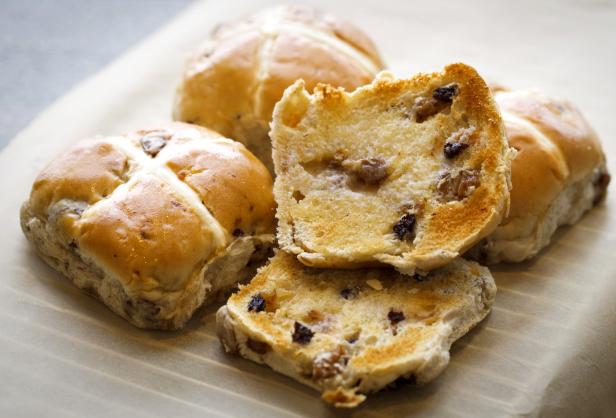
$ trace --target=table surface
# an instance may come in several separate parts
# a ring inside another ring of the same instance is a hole
[[[616,304],[616,263],[612,254],[616,244],[616,194],[611,187],[606,202],[589,212],[577,225],[559,230],[550,246],[529,262],[491,267],[499,290],[490,316],[452,347],[451,363],[439,378],[422,388],[402,388],[372,395],[367,402],[352,412],[326,407],[315,391],[257,364],[224,354],[215,335],[214,308],[199,311],[184,330],[171,333],[137,330],[45,265],[35,254],[19,228],[17,215],[38,171],[73,141],[94,134],[116,134],[169,119],[174,95],[185,59],[218,23],[273,4],[271,0],[198,1],[168,25],[57,100],[0,152],[0,195],[4,199],[0,209],[0,324],[0,416],[101,416],[203,416],[396,418],[401,417],[611,417],[616,409]],[[470,0],[463,2],[412,0],[388,3],[381,0],[306,0],[318,7],[349,18],[373,37],[390,68],[399,76],[438,69],[448,62],[463,61],[475,66],[484,76],[515,88],[538,87],[547,94],[565,96],[578,105],[602,137],[611,173],[616,173],[613,111],[616,84],[611,81],[616,63],[616,3],[597,0],[521,1]]]
[[[193,0],[1,0],[0,6],[0,97],[0,149],[4,148],[11,138],[57,98],[80,81],[98,70],[169,20]]]

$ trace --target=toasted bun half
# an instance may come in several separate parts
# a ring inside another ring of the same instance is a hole
[[[320,391],[324,400],[340,407],[353,407],[365,400],[366,395],[402,379],[417,384],[423,384],[435,378],[448,364],[451,344],[484,318],[490,310],[496,291],[495,284],[487,268],[460,258],[424,277],[409,278],[390,269],[324,270],[305,267],[292,256],[280,250],[248,285],[241,287],[217,313],[218,334],[226,350],[270,367]]]
[[[274,187],[279,224],[278,237],[280,245],[285,251],[295,254],[302,263],[314,267],[351,268],[387,263],[408,274],[428,271],[446,264],[494,230],[506,214],[509,204],[510,161],[513,153],[507,143],[501,118],[488,87],[475,70],[465,64],[451,64],[442,73],[420,74],[410,79],[396,79],[386,71],[371,83],[350,93],[322,84],[311,95],[300,80],[287,89],[283,98],[276,106],[270,135],[273,141],[276,178]]]

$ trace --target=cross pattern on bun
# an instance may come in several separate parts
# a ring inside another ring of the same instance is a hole
[[[310,95],[301,79],[289,87],[275,109],[271,133],[276,176],[274,191],[277,203],[278,238],[281,248],[296,255],[303,264],[316,267],[347,268],[386,263],[407,274],[427,271],[446,264],[494,230],[506,213],[509,202],[510,151],[501,119],[489,89],[474,69],[463,64],[451,64],[441,73],[421,74],[409,79],[396,79],[389,73],[383,73],[369,85],[348,93],[341,89],[321,84]]]
[[[367,393],[376,391],[402,379],[419,385],[435,378],[448,364],[450,345],[488,315],[497,289],[488,269],[476,263],[459,258],[426,276],[407,277],[391,269],[328,270],[305,267],[289,254],[279,251],[248,285],[242,286],[217,313],[218,334],[226,350],[256,362],[266,364],[276,370],[320,391],[324,400],[340,407],[353,407],[364,401]]]
[[[99,298],[114,311],[138,327],[168,329],[180,328],[201,304],[234,286],[256,269],[256,263],[263,259],[273,242],[274,205],[271,176],[265,167],[242,145],[203,128],[177,123],[115,137],[98,137],[78,142],[48,165],[36,178],[30,196],[21,208],[21,225],[25,234],[45,261],[72,280],[79,288]]]
[[[610,180],[603,151],[597,135],[579,111],[570,103],[564,100],[552,98],[535,91],[510,91],[497,87],[494,96],[501,111],[510,145],[518,151],[512,163],[512,179],[511,204],[509,214],[492,234],[472,250],[471,254],[489,263],[503,261],[518,262],[536,255],[541,249],[549,244],[552,235],[560,225],[576,223],[583,214],[599,202],[605,194]]]
[[[272,170],[270,138],[268,134],[273,108],[287,87],[300,78],[304,79],[308,88],[313,88],[319,81],[352,90],[356,87],[370,82],[383,65],[378,53],[371,40],[359,29],[342,19],[304,6],[278,6],[234,22],[221,25],[214,31],[211,38],[194,56],[188,63],[176,95],[174,110],[174,119],[206,126],[243,143]]]

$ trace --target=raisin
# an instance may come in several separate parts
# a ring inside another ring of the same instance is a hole
[[[141,137],[140,141],[143,151],[152,157],[156,157],[157,154],[165,147],[167,143],[168,135],[157,133],[152,133]]]
[[[444,153],[447,158],[451,159],[457,156],[461,152],[469,146],[469,142],[471,137],[477,129],[473,125],[465,128],[461,128],[457,130],[450,135],[445,142],[444,149]]]
[[[297,190],[293,192],[292,196],[294,200],[298,203],[304,199],[305,197],[305,195],[298,190]]]
[[[348,288],[343,288],[340,292],[340,296],[345,299],[348,300],[353,298],[357,296],[360,290],[356,287],[350,288],[346,287]]]
[[[68,216],[72,218],[79,218],[87,208],[88,204],[86,202],[67,200],[69,199],[61,199],[50,207],[48,212],[48,216],[49,222],[53,224],[58,222],[62,217]]]
[[[264,298],[263,298],[261,294],[253,295],[248,305],[248,311],[252,311],[259,312],[264,311],[266,307],[266,302]]]
[[[441,173],[437,181],[436,188],[440,195],[443,201],[462,200],[471,194],[480,184],[479,174],[477,170],[462,169],[456,173],[447,172]]]
[[[321,353],[316,356],[313,361],[313,365],[312,378],[315,380],[321,380],[333,377],[343,372],[345,366],[347,365],[349,358],[343,355],[346,353],[344,347],[339,347],[334,351]]]
[[[292,341],[296,343],[304,345],[309,343],[314,335],[314,332],[304,325],[296,321],[295,320],[294,327],[294,331],[292,335]]]
[[[308,322],[311,323],[318,322],[323,320],[323,314],[316,310],[312,309],[305,315],[304,319]]]
[[[468,148],[468,144],[459,142],[452,142],[454,143],[447,142],[444,146],[444,153],[447,159],[452,159],[462,152],[464,149]]]
[[[595,197],[593,201],[593,205],[597,205],[605,196],[607,189],[611,179],[611,176],[607,173],[601,173],[594,183],[595,189]]]
[[[603,189],[607,188],[610,182],[611,178],[611,177],[609,173],[602,173],[597,179],[595,182],[595,185]]]
[[[242,229],[238,228],[237,228],[233,230],[232,235],[236,237],[240,237],[244,235],[244,231]]]
[[[450,103],[452,102],[454,97],[458,94],[458,88],[457,84],[452,84],[436,88],[433,92],[433,98],[441,102],[445,102]]]
[[[414,119],[417,123],[421,123],[433,116],[443,109],[443,105],[436,100],[431,98],[417,97],[412,107],[412,112]]]
[[[246,342],[246,346],[254,352],[262,355],[269,351],[271,347],[267,343],[253,340],[249,338]]]
[[[405,316],[404,316],[403,312],[394,310],[395,309],[391,309],[388,313],[388,316],[387,314],[389,320],[392,325],[395,325],[404,320],[405,320]]]
[[[413,214],[406,214],[393,226],[393,230],[398,239],[403,240],[412,240],[414,237],[414,229],[416,222],[416,216]]]
[[[363,182],[370,185],[376,185],[383,181],[388,175],[386,168],[386,163],[383,159],[377,158],[370,158],[368,159],[362,159],[360,162],[358,167],[355,171],[356,176]]]
[[[78,249],[78,245],[76,241],[74,239],[69,242],[68,247],[72,250],[76,250]]]

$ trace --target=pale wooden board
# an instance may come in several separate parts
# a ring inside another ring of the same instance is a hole
[[[161,31],[59,100],[11,143],[0,156],[2,250],[0,254],[0,316],[2,323],[0,342],[0,416],[330,416],[385,417],[420,416],[607,416],[616,409],[616,358],[612,350],[616,343],[616,267],[613,256],[616,240],[613,194],[575,227],[560,230],[551,246],[532,262],[493,268],[499,289],[493,313],[480,326],[453,346],[451,364],[440,378],[423,389],[404,388],[375,395],[355,411],[337,411],[322,404],[316,393],[266,368],[224,354],[214,335],[213,308],[199,313],[186,330],[174,333],[148,332],[135,329],[47,267],[33,253],[18,227],[18,211],[38,170],[72,141],[93,134],[114,134],[169,118],[173,94],[184,60],[217,23],[262,8],[267,2],[212,2],[200,2]],[[603,139],[612,173],[616,131],[613,114],[616,86],[612,78],[616,55],[616,5],[612,2],[489,2],[383,2],[321,1],[314,4],[350,18],[372,35],[392,69],[400,76],[435,70],[452,61],[464,61],[477,67],[486,77],[517,88],[534,87],[571,99],[584,111]]]

